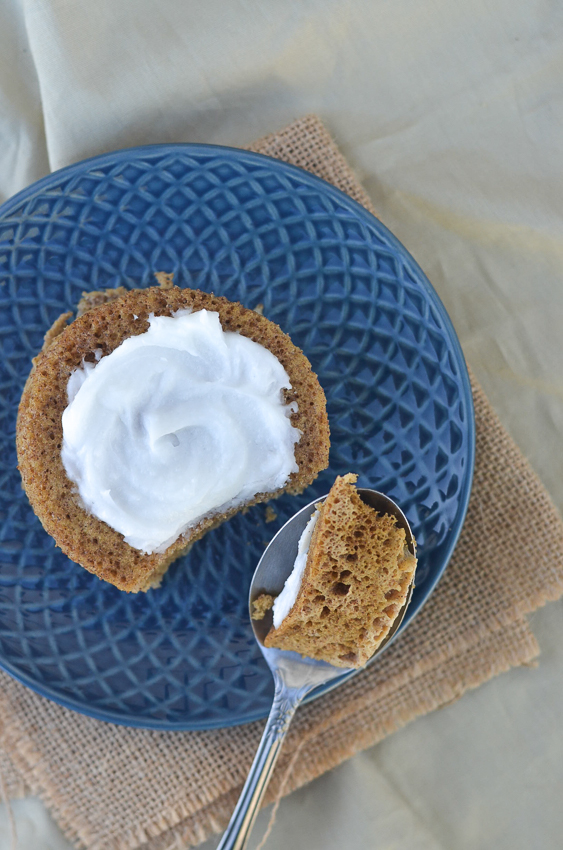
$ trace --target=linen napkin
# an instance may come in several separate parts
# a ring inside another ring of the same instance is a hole
[[[444,705],[511,666],[530,663],[538,654],[538,645],[525,620],[526,614],[563,593],[563,525],[544,488],[501,425],[478,384],[472,379],[476,420],[476,462],[473,489],[466,522],[453,557],[434,594],[402,637],[379,659],[346,684],[297,712],[266,799],[299,787],[422,714]],[[203,732],[159,732],[119,727],[76,714],[37,695],[2,673],[0,677],[0,765],[3,793],[14,796],[32,792],[42,798],[69,839],[87,850],[174,850],[201,842],[226,825],[252,760],[264,725],[262,721],[241,727]],[[319,119],[310,115],[250,146],[255,150],[298,165],[333,183],[373,212],[370,201]]]

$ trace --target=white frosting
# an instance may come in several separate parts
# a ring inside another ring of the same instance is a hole
[[[223,331],[217,312],[180,310],[174,317],[150,317],[149,331],[125,340],[116,350],[96,363],[85,363],[70,376],[67,389],[69,403],[62,417],[63,432],[62,459],[67,475],[77,486],[85,508],[124,536],[126,542],[145,553],[160,552],[207,515],[241,505],[259,493],[274,491],[284,485],[296,467],[294,449],[301,432],[291,425],[290,416],[295,406],[284,404],[283,389],[291,386],[286,370],[268,349],[237,333]]]
[[[275,630],[279,627],[292,608],[296,600],[300,587],[314,528],[319,516],[319,511],[315,511],[305,528],[299,540],[298,547],[298,553],[291,573],[286,580],[283,590],[276,598],[273,605],[273,623]]]

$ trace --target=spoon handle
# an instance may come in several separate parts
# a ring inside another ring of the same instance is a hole
[[[290,723],[297,707],[312,686],[297,688],[287,687],[279,676],[275,676],[275,694],[271,710],[255,757],[235,809],[217,850],[241,850],[245,847],[260,807],[260,804],[270,779]]]

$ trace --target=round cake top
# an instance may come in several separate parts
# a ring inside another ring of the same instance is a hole
[[[216,312],[223,331],[237,333],[257,343],[273,354],[287,374],[291,388],[283,390],[285,405],[292,405],[289,423],[302,434],[295,446],[295,470],[282,488],[258,493],[245,504],[266,500],[286,490],[302,491],[328,463],[329,435],[325,396],[307,359],[279,327],[256,312],[224,298],[196,290],[154,287],[144,290],[133,290],[110,302],[96,306],[78,318],[56,336],[37,358],[20,403],[17,428],[18,459],[24,487],[35,511],[46,529],[69,557],[106,580],[125,590],[147,589],[166,569],[170,562],[206,531],[235,512],[235,507],[208,517],[177,539],[163,552],[144,554],[125,542],[123,535],[86,510],[65,470],[61,456],[63,440],[62,415],[68,404],[67,389],[70,375],[86,363],[92,363],[116,350],[124,341],[149,331],[151,315],[171,317],[180,310]]]

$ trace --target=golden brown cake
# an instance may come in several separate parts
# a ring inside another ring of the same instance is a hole
[[[354,485],[358,475],[348,474],[337,478],[325,502],[318,506],[319,514],[313,531],[305,568],[295,603],[277,629],[272,626],[264,641],[265,646],[295,651],[304,656],[326,661],[338,667],[359,667],[366,663],[383,641],[407,598],[416,567],[416,559],[407,548],[405,530],[398,528],[394,516],[380,514],[363,502]],[[254,619],[261,619],[273,602],[272,597],[264,594],[254,602]]]
[[[227,299],[198,291],[174,287],[168,279],[160,281],[161,286],[140,290],[85,294],[77,318],[65,328],[66,313],[47,336],[43,351],[36,357],[20,403],[17,426],[17,452],[23,484],[34,510],[46,530],[69,557],[103,579],[126,591],[146,590],[158,582],[172,561],[181,555],[201,536],[237,512],[242,507],[209,516],[176,540],[164,552],[147,554],[127,544],[122,535],[84,509],[75,487],[67,476],[61,459],[62,431],[61,417],[67,405],[67,388],[69,377],[85,361],[94,361],[95,350],[107,356],[126,339],[147,331],[149,315],[170,316],[183,308],[195,312],[203,309],[217,312],[223,331],[237,331],[272,352],[287,372],[293,389],[285,391],[287,403],[296,402],[298,407],[291,415],[291,424],[303,433],[295,446],[295,460],[299,470],[291,474],[284,487],[274,492],[260,493],[244,505],[262,502],[286,492],[301,492],[328,463],[329,433],[325,396],[308,360],[279,327],[259,314]]]

